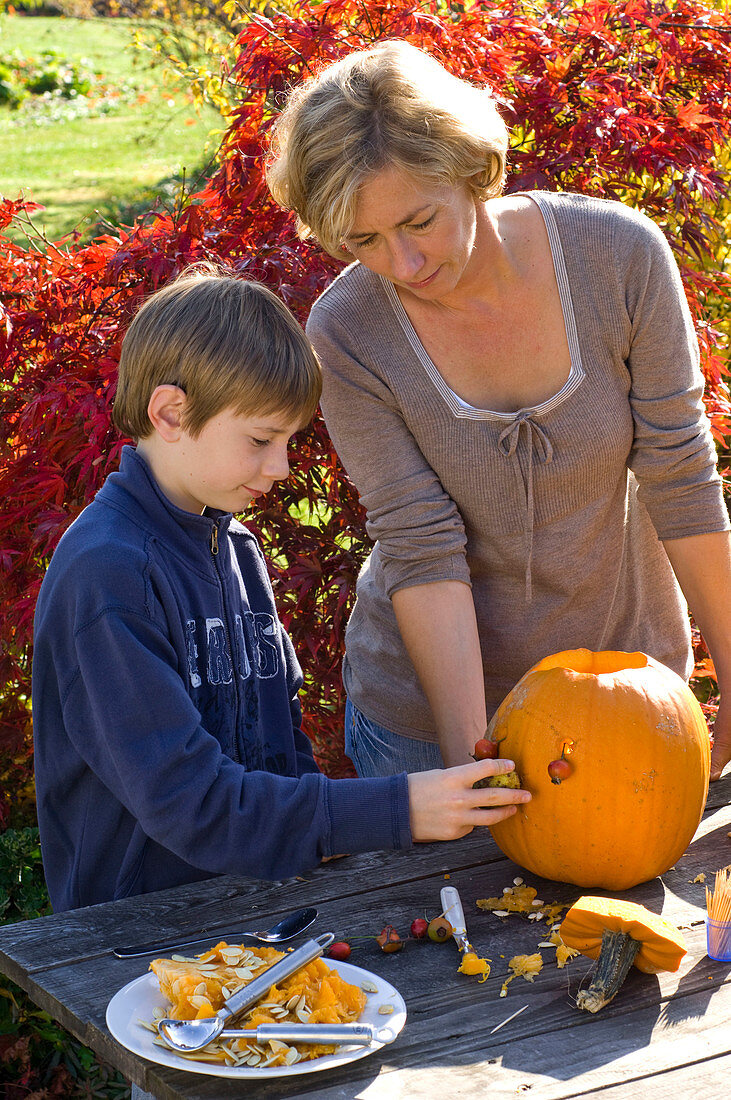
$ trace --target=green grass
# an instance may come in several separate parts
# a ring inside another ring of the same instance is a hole
[[[67,61],[86,59],[86,66],[99,74],[90,95],[72,100],[29,98],[16,110],[0,106],[0,194],[15,199],[20,192],[46,208],[34,216],[34,223],[56,241],[77,227],[87,239],[99,222],[98,212],[113,222],[117,211],[123,211],[128,219],[140,208],[147,208],[158,194],[169,198],[184,170],[188,186],[193,185],[214,154],[218,140],[209,133],[222,127],[221,117],[208,106],[197,115],[188,91],[170,80],[164,64],[152,55],[135,50],[132,41],[134,22],[126,19],[80,19],[0,15],[0,58],[15,52],[38,59],[44,50],[53,49]]]

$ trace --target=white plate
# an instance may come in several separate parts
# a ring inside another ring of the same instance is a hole
[[[261,1069],[249,1066],[235,1067],[212,1063],[196,1062],[153,1043],[154,1034],[139,1024],[140,1019],[152,1022],[154,1007],[169,1007],[160,991],[157,977],[151,972],[131,981],[113,997],[107,1008],[106,1021],[112,1036],[122,1045],[135,1054],[161,1065],[219,1077],[260,1079],[309,1073],[347,1064],[381,1049],[386,1044],[375,1040],[369,1047],[341,1046],[332,1054],[287,1066],[273,1066]],[[327,959],[327,964],[349,983],[360,986],[365,982],[376,986],[376,992],[367,992],[367,1002],[358,1022],[390,1028],[395,1039],[406,1022],[406,1005],[398,991],[381,977],[345,962]],[[379,1014],[379,1007],[387,1004],[394,1007],[391,1015]]]

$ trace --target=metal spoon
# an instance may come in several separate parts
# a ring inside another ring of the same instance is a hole
[[[317,909],[311,907],[298,910],[286,916],[270,928],[263,931],[247,931],[230,936],[230,939],[249,938],[268,943],[279,943],[293,938],[312,924],[317,916]],[[219,933],[213,933],[205,938],[185,941],[151,942],[129,946],[112,948],[114,955],[120,958],[138,957],[181,948],[210,944],[221,938]]]
[[[274,984],[285,979],[321,955],[334,939],[333,933],[326,933],[314,939],[309,940],[299,948],[279,960],[226,1000],[214,1017],[187,1021],[165,1018],[158,1021],[158,1031],[167,1044],[177,1051],[188,1052],[200,1049],[218,1037],[228,1022],[266,995]]]

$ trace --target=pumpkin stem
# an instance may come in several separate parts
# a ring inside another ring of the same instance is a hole
[[[596,1013],[614,998],[621,987],[641,946],[640,941],[633,939],[628,933],[604,929],[602,936],[602,944],[595,972],[589,989],[579,991],[576,1002],[578,1008]]]

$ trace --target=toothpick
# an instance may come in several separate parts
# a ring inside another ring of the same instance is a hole
[[[490,1035],[497,1031],[519,1015],[528,1008],[528,1005],[525,1005],[492,1029],[491,1028]]]

